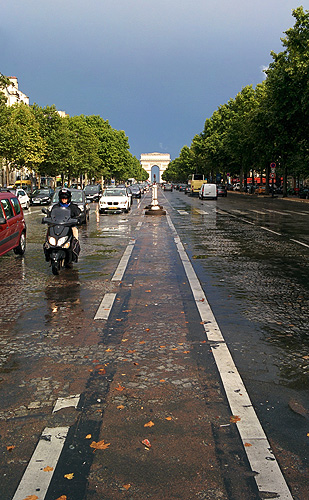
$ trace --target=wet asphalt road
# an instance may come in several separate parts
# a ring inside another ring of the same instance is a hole
[[[21,260],[11,253],[1,258],[0,379],[0,409],[1,459],[0,496],[2,500],[11,500],[44,426],[64,423],[76,429],[76,410],[69,407],[51,418],[51,410],[57,398],[83,393],[83,400],[80,407],[97,414],[98,418],[79,419],[79,429],[92,427],[91,434],[99,439],[103,421],[103,428],[116,422],[116,416],[111,416],[100,403],[109,392],[109,384],[114,380],[121,388],[121,375],[114,360],[105,355],[107,363],[103,364],[98,337],[104,335],[104,354],[109,347],[109,338],[123,343],[121,324],[134,291],[134,274],[138,275],[144,285],[150,289],[155,282],[155,266],[160,266],[151,249],[158,246],[162,237],[154,226],[148,255],[133,253],[128,268],[128,283],[123,283],[121,308],[116,302],[111,322],[103,325],[93,319],[104,294],[115,291],[111,278],[130,240],[134,238],[138,244],[145,220],[143,208],[147,204],[144,199],[139,208],[136,200],[131,214],[99,216],[93,204],[89,224],[80,230],[82,252],[80,261],[71,272],[67,270],[55,278],[43,258],[42,246],[45,230],[38,207],[26,213],[28,231],[26,256]],[[258,416],[269,439],[295,499],[305,500],[308,474],[308,376],[309,364],[308,341],[308,320],[309,204],[276,199],[254,198],[233,193],[226,198],[215,201],[202,201],[175,191],[160,194],[160,201],[167,210],[193,265],[248,391]],[[161,291],[162,282],[156,282],[157,297],[153,314],[162,315],[163,324],[173,324],[179,340],[185,328],[189,330],[180,345],[197,335],[195,311],[189,306],[183,311],[187,324],[169,315],[172,292],[164,297],[169,282],[185,280],[180,270],[165,267],[168,280]],[[209,498],[258,498],[251,483],[244,483],[242,497],[233,482],[241,468],[230,473],[230,488],[223,487],[219,477],[213,480],[217,486],[204,491],[200,483],[196,492],[163,495],[162,490],[150,495],[145,484],[127,498],[159,498]],[[88,492],[79,497],[77,492],[70,499],[118,498],[111,485],[96,496],[93,492],[103,480],[99,475],[103,465],[86,458],[89,451],[83,455],[90,465],[83,475],[89,478]],[[190,391],[200,393],[192,366],[192,380],[177,378],[173,383],[191,384]],[[141,298],[137,298],[134,304],[136,315],[143,318],[146,326],[148,316],[138,310]],[[63,489],[57,492],[50,489],[45,500],[55,500],[61,496]],[[207,380],[216,385],[216,370],[208,368]],[[107,376],[98,388],[96,376],[101,371],[107,371]],[[182,304],[190,304],[190,292],[183,292]],[[134,311],[127,328],[135,331]],[[69,468],[63,458],[61,469],[65,473]],[[235,435],[225,438],[232,448]],[[172,308],[182,310],[175,297]],[[132,353],[132,364],[142,361]],[[190,426],[184,424],[184,432],[190,433]],[[207,372],[204,361],[196,361]],[[130,493],[122,489],[119,498]],[[124,402],[119,394],[119,407]],[[148,381],[152,373],[148,365]],[[166,255],[173,251],[167,246]]]

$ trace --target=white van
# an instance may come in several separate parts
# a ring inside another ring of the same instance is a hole
[[[199,193],[199,197],[201,200],[206,199],[217,199],[217,188],[216,184],[214,184],[204,183],[201,187]]]

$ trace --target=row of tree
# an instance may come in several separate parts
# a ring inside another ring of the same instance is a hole
[[[268,179],[270,163],[275,161],[279,179],[283,176],[285,196],[287,186],[286,179],[289,174],[298,180],[309,178],[309,11],[304,11],[303,6],[293,10],[293,16],[296,20],[295,25],[285,32],[286,37],[281,39],[284,50],[277,54],[271,51],[272,61],[265,73],[267,78],[254,89],[251,85],[244,88],[235,97],[217,109],[210,118],[206,119],[204,129],[201,133],[194,136],[190,147],[184,146],[180,152],[180,156],[171,162],[164,175],[165,179],[185,181],[193,173],[203,173],[208,180],[215,180],[218,172],[225,181],[228,175],[239,178],[243,187],[251,175],[254,183],[254,173],[266,174]]]
[[[130,153],[128,139],[124,131],[113,129],[108,121],[98,116],[85,116],[61,117],[55,106],[47,106],[43,108],[35,104],[28,106],[22,103],[7,107],[5,95],[0,90],[0,160],[8,173],[13,169],[27,169],[34,172],[39,176],[46,176],[55,177],[61,175],[63,179],[70,180],[82,177],[99,180],[100,178],[122,180],[133,177],[138,180],[147,180],[148,174],[141,166],[139,160]],[[5,87],[10,83],[4,76],[0,74],[0,89]]]

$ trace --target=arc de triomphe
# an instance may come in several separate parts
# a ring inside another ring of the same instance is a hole
[[[148,178],[152,181],[156,180],[156,182],[161,182],[163,172],[165,171],[171,161],[170,154],[166,153],[159,153],[155,152],[153,153],[149,153],[141,154],[140,162],[142,167],[146,170],[149,176]],[[154,177],[155,174],[155,179]]]

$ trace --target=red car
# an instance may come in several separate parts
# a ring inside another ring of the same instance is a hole
[[[23,255],[26,248],[26,225],[22,208],[16,196],[8,190],[2,189],[0,192],[0,256],[12,250],[19,255]]]

